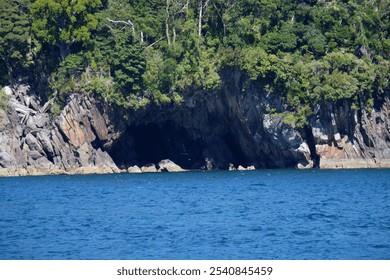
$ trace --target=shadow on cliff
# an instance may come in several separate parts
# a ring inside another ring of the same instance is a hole
[[[176,125],[171,121],[165,121],[161,123],[154,123],[134,125],[129,125],[120,140],[116,142],[110,151],[112,157],[118,166],[123,167],[128,167],[134,165],[142,166],[151,163],[157,163],[163,159],[169,159],[186,169],[196,169],[201,168],[203,163],[202,158],[203,143],[199,140],[191,139],[185,129]]]

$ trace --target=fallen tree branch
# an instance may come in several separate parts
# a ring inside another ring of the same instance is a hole
[[[144,49],[147,49],[151,47],[159,42],[165,38],[166,37],[161,37],[160,39],[149,45]]]

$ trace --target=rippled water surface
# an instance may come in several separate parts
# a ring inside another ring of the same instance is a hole
[[[390,169],[377,170],[270,170],[239,172],[205,172],[103,175],[0,178],[0,259],[390,259]]]

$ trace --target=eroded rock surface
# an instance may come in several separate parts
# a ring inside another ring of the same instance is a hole
[[[165,171],[172,172],[194,169],[252,170],[262,168],[345,168],[390,167],[390,100],[386,94],[369,113],[363,110],[354,111],[347,101],[334,104],[329,103],[319,104],[304,129],[284,123],[280,115],[270,113],[274,107],[279,112],[285,111],[285,104],[275,96],[263,92],[254,86],[247,87],[243,90],[242,79],[237,71],[228,87],[218,92],[185,92],[183,104],[159,106],[152,105],[137,111],[125,111],[103,104],[88,94],[73,94],[59,116],[54,118],[48,114],[51,102],[43,102],[25,85],[4,88],[9,98],[7,111],[0,110],[0,176],[53,174],[110,173],[126,170],[132,173]]]
[[[324,104],[318,108],[316,117],[313,117],[310,122],[315,147],[315,151],[319,157],[319,168],[363,168],[390,167],[390,100],[386,95],[382,103],[370,112],[363,110],[353,112],[347,102],[336,105],[332,104]]]
[[[47,104],[40,106],[36,96],[32,95],[28,86],[22,85],[15,88],[7,87],[7,93],[10,97],[7,112],[1,111],[0,129],[0,175],[32,175],[55,174],[90,173],[107,173],[120,172],[108,152],[104,151],[104,147],[114,141],[120,130],[112,123],[107,114],[98,108],[96,101],[92,97],[85,95],[74,95],[55,122],[50,122],[50,115],[46,112]]]
[[[186,171],[180,167],[180,166],[176,164],[172,161],[168,159],[163,159],[165,160],[161,160],[158,164],[159,168],[158,171],[161,172],[181,172]]]

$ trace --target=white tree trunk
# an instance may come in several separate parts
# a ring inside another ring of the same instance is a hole
[[[166,36],[167,42],[169,46],[171,44],[169,32],[169,19],[170,17],[169,12],[170,4],[170,0],[166,0],[166,18],[165,22]]]
[[[202,25],[203,9],[203,0],[200,0],[199,7],[199,12],[198,27],[198,36],[201,37]]]

